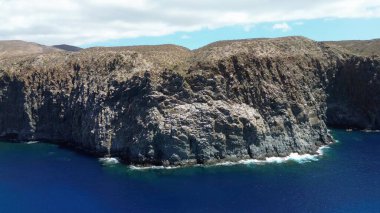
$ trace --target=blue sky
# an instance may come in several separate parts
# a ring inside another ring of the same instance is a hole
[[[380,38],[380,18],[323,18],[325,19],[303,20],[298,20],[286,22],[273,22],[256,24],[251,26],[245,26],[239,25],[226,27],[222,27],[217,29],[203,29],[192,32],[179,32],[163,36],[145,36],[127,39],[120,39],[91,43],[84,45],[81,47],[100,46],[118,46],[141,45],[172,44],[177,44],[192,49],[198,48],[215,41],[222,40],[228,40],[252,38],[268,38],[288,36],[304,36],[319,41],[344,40],[365,40],[369,39]]]
[[[370,39],[380,37],[380,0],[185,0],[57,0],[42,1],[38,0],[0,0],[0,23],[5,23],[0,26],[0,40],[22,40],[35,42],[47,45],[62,44],[70,44],[83,47],[100,46],[115,46],[170,43],[184,46],[193,49],[218,40],[299,35],[318,40]]]

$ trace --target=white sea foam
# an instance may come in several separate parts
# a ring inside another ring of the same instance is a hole
[[[232,161],[228,161],[217,163],[213,165],[210,165],[204,167],[220,166],[232,166],[240,164],[244,163],[243,162],[243,160],[242,160],[240,161],[235,161],[237,162]],[[244,160],[245,161],[252,161],[250,160]]]
[[[129,169],[134,170],[153,170],[166,169],[170,170],[171,169],[177,169],[182,167],[178,166],[135,166],[131,165],[130,167],[129,165]]]
[[[320,157],[324,154],[326,149],[330,148],[330,147],[326,145],[327,146],[322,146],[317,150],[316,154],[304,154],[292,153],[287,156],[283,157],[269,157],[265,159],[261,160],[255,159],[250,159],[235,161],[227,161],[218,163],[211,165],[198,165],[198,164],[193,166],[205,167],[222,166],[247,165],[256,165],[271,164],[276,163],[278,164],[287,162],[292,161],[299,163],[305,163],[314,161],[318,161]],[[130,166],[128,167],[132,170],[141,170],[162,169],[177,169],[182,167],[180,166]]]
[[[107,165],[112,165],[120,163],[118,162],[120,161],[116,158],[110,157],[105,157],[103,158],[99,158],[99,160],[102,164]]]
[[[299,163],[303,163],[307,162],[316,161],[318,160],[318,155],[304,154],[301,155],[297,153],[291,153],[291,154],[285,157],[271,157],[267,158],[264,160],[258,160],[257,163],[283,163],[289,161],[294,161]]]
[[[330,148],[327,146],[322,146],[317,150],[316,154],[304,154],[292,153],[287,156],[283,157],[270,157],[263,159],[265,160],[252,159],[242,160],[234,162],[232,161],[228,161],[215,164],[217,166],[229,166],[241,164],[249,165],[250,164],[255,164],[257,165],[275,163],[282,163],[290,161],[293,161],[299,163],[305,163],[309,162],[316,161],[324,154],[324,150]]]
[[[363,132],[374,133],[379,133],[380,131],[380,130],[362,130]]]
[[[29,141],[24,144],[35,144],[40,142],[38,141]]]
[[[330,148],[328,145],[323,146],[319,147],[319,149],[317,151],[318,155],[322,156],[323,154],[324,156],[325,150],[326,150]]]

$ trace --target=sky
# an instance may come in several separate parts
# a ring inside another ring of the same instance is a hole
[[[22,40],[35,42],[47,45],[62,44],[70,44],[82,47],[101,46],[121,46],[151,44],[176,44],[195,49],[214,41],[251,38],[294,36],[304,36],[318,41],[331,40],[358,40],[380,38],[380,0],[214,0],[70,0],[0,0],[0,40]]]

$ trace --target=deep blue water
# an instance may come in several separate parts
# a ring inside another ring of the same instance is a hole
[[[221,166],[205,168],[201,167],[169,170],[132,170],[123,165],[105,166],[96,159],[63,149],[51,144],[26,144],[0,143],[0,212],[293,212],[380,212],[380,133],[334,131],[334,136],[339,142],[330,146],[318,161],[299,163],[294,161],[278,164]]]

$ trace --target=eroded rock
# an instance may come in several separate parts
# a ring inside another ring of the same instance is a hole
[[[257,159],[274,156],[285,156],[291,153],[313,153],[322,145],[333,142],[325,125],[374,129],[380,129],[380,82],[378,76],[380,72],[379,59],[352,55],[345,51],[300,37],[249,40],[215,43],[194,51],[175,46],[120,48],[95,48],[75,53],[53,53],[42,55],[0,60],[0,135],[22,140],[32,140],[45,139],[69,144],[95,154],[117,156],[128,163],[141,164],[176,165],[217,162],[226,160]]]

